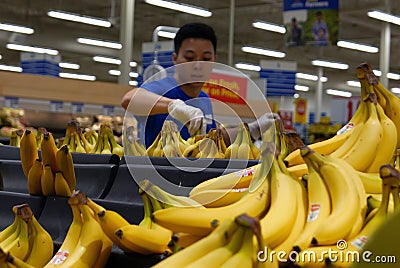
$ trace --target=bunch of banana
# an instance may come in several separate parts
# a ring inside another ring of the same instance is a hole
[[[103,123],[100,125],[100,129],[96,143],[91,150],[90,153],[101,154],[117,154],[121,159],[124,153],[124,147],[117,143],[117,142],[109,124]]]
[[[104,233],[92,209],[74,192],[72,196],[67,200],[72,210],[73,218],[65,238],[62,244],[56,253],[44,267],[48,268],[53,267],[105,267],[106,264],[111,253],[112,246],[112,242]]]
[[[15,218],[13,223],[0,232],[0,247],[4,253],[8,253],[8,262],[14,264],[18,267],[43,267],[50,259],[53,253],[53,242],[49,233],[42,227],[33,214],[28,204],[22,204],[20,205],[15,205],[12,210],[15,215]]]
[[[39,157],[38,153],[38,149],[36,141],[35,135],[31,130],[27,129],[26,128],[21,138],[20,145],[20,156],[22,169],[25,176],[28,177],[28,174],[31,168]]]
[[[147,150],[147,155],[155,157],[182,157],[183,152],[190,144],[184,140],[181,136],[177,126],[173,121],[169,120],[165,120],[160,132],[152,144]]]
[[[214,221],[210,223],[214,228],[210,234],[178,252],[168,257],[154,266],[155,267],[205,267],[211,265],[214,267],[278,267],[278,262],[266,262],[261,265],[255,257],[260,250],[265,250],[263,242],[261,238],[259,222],[256,218],[248,217],[245,213],[223,221]]]
[[[92,147],[94,147],[97,141],[98,137],[98,132],[96,130],[92,129],[88,129],[83,132],[84,137],[88,142],[91,146]],[[89,145],[88,150],[89,153],[91,150]]]
[[[56,195],[69,197],[75,188],[76,186],[76,179],[72,156],[68,146],[64,145],[57,149],[53,140],[51,133],[47,132],[44,136],[43,140],[41,144],[42,152],[41,150],[42,159],[37,158],[29,171],[27,180],[28,188],[28,192],[33,195],[42,195],[47,196]]]
[[[140,156],[146,156],[147,154],[146,149],[142,142],[138,139],[138,137],[134,135],[133,130],[134,129],[132,126],[128,126],[124,132],[123,137],[123,146],[126,150],[124,151],[125,155]]]
[[[62,144],[59,145],[58,148],[62,146],[62,145],[66,145],[68,146],[70,151],[72,152],[83,153],[88,153],[93,149],[94,145],[92,139],[90,142],[86,137],[89,135],[84,135],[83,132],[82,128],[80,126],[79,122],[75,120],[72,120],[67,123],[66,133],[64,139],[62,140]]]
[[[383,191],[382,192],[382,200],[371,213],[362,228],[359,232],[343,240],[342,243],[346,245],[346,248],[342,248],[338,249],[338,245],[334,244],[330,245],[310,247],[305,249],[299,253],[301,257],[304,254],[308,254],[312,253],[313,255],[326,258],[324,262],[333,267],[350,267],[355,259],[350,258],[347,256],[354,256],[355,252],[359,252],[362,253],[369,240],[384,222],[385,223],[389,217],[399,211],[399,197],[400,171],[389,165],[383,165],[380,169],[380,173]],[[329,256],[323,255],[323,252],[334,251],[340,251],[341,256],[344,258],[329,258]],[[305,267],[310,264],[310,261],[316,263],[316,260],[309,260],[306,258],[300,258],[298,263],[301,267]],[[392,196],[395,204],[393,211],[388,212],[390,196]]]
[[[20,144],[21,138],[24,132],[24,130],[20,129],[16,129],[11,132],[9,145],[11,146],[20,147]]]
[[[267,176],[269,169],[271,158],[271,153],[264,153],[261,157],[261,166],[257,169],[249,186],[249,189],[244,196],[237,201],[229,205],[214,208],[194,207],[171,207],[156,211],[153,214],[155,222],[175,232],[180,232],[193,234],[203,236],[209,234],[212,230],[211,221],[216,220],[222,221],[229,218],[235,217],[246,212],[250,217],[258,217],[264,214],[269,207],[270,199],[270,181]]]
[[[240,159],[252,160],[259,159],[260,155],[260,149],[255,146],[251,139],[249,131],[245,123],[239,124],[237,136],[232,144],[228,146],[225,152],[225,158]]]

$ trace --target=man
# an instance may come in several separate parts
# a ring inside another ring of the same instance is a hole
[[[322,19],[322,13],[321,11],[317,11],[316,16],[316,20],[313,25],[312,32],[313,36],[315,41],[327,41],[329,37],[329,32],[328,27],[325,21],[323,20]]]
[[[181,132],[181,136],[185,139],[198,133],[203,134],[216,127],[211,101],[208,95],[202,90],[202,86],[208,79],[216,60],[217,40],[214,30],[210,26],[200,23],[188,23],[179,29],[174,39],[174,52],[172,56],[173,63],[175,67],[175,72],[172,77],[167,77],[157,81],[145,83],[139,88],[133,89],[125,94],[121,101],[122,107],[126,109],[137,117],[139,121],[145,121],[144,134],[146,148],[151,145],[162,128],[163,122],[167,119],[175,119]],[[255,139],[259,138],[259,127],[257,121],[249,123],[249,129],[256,135]],[[235,131],[225,131],[225,141],[233,140],[232,132],[235,137]],[[269,114],[266,119],[272,116]],[[269,124],[271,120],[267,120]]]

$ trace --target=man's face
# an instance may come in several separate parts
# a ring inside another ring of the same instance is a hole
[[[214,65],[213,63],[216,61],[216,56],[214,52],[214,48],[211,41],[205,39],[197,38],[188,38],[183,41],[177,55],[175,52],[173,55],[173,62],[176,67],[176,71],[178,82],[183,84],[197,82],[201,84],[208,80],[210,74]]]

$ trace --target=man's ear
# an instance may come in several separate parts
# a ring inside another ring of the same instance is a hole
[[[172,61],[174,65],[176,64],[177,56],[176,52],[173,52],[172,57]]]

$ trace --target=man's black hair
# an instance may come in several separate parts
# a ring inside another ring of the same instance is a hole
[[[206,24],[202,23],[196,23],[189,23],[182,26],[178,31],[174,39],[174,45],[175,53],[179,54],[178,53],[180,48],[183,41],[184,40],[188,38],[200,38],[208,40],[213,44],[214,49],[214,53],[216,53],[217,47],[217,38],[213,29],[213,28]]]

